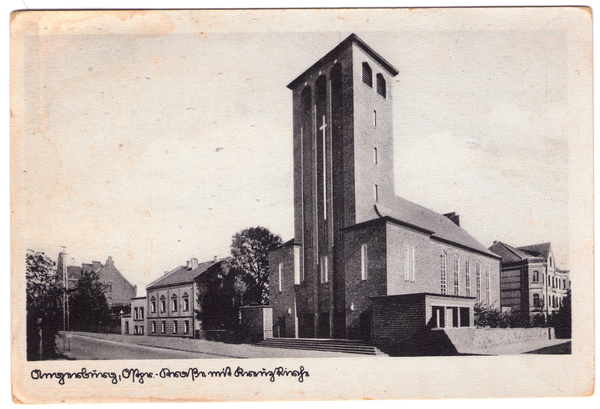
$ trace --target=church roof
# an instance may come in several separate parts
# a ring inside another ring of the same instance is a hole
[[[213,260],[199,263],[197,268],[193,269],[189,269],[185,266],[180,266],[169,272],[153,282],[146,286],[146,290],[157,288],[189,283],[193,282],[195,278],[202,274],[211,267],[227,259],[222,259],[216,262]]]
[[[525,252],[500,241],[496,241],[489,249],[500,256],[501,256],[504,263],[520,262],[521,261],[531,257],[531,255]]]
[[[335,59],[335,58],[341,50],[354,43],[378,63],[393,76],[397,75],[399,71],[386,60],[376,52],[354,33],[353,33],[332,50],[314,64],[288,85],[288,88],[293,89],[299,84],[303,82],[305,77],[313,75],[322,66],[331,60]]]
[[[429,234],[435,239],[453,244],[473,250],[495,258],[499,258],[499,256],[485,247],[462,228],[456,224],[447,217],[403,198],[396,196],[391,208],[388,208],[379,204],[375,206],[376,211],[380,217],[386,216],[397,220],[414,228],[420,229]]]

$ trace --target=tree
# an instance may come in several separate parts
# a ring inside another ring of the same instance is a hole
[[[571,295],[571,291],[569,288],[566,295],[563,300],[558,312],[552,314],[551,319],[551,323],[555,328],[555,333],[557,338],[571,338],[572,326]]]
[[[246,229],[234,235],[231,246],[232,266],[240,272],[240,278],[237,279],[235,287],[237,293],[243,301],[243,305],[269,304],[268,263],[268,252],[282,244],[282,240],[280,236],[272,233],[266,228],[259,226],[258,227]]]
[[[90,271],[82,274],[78,281],[75,289],[70,297],[69,309],[70,317],[71,329],[80,331],[97,332],[101,331],[102,325],[107,325],[111,317],[110,309],[104,294],[107,285],[100,282],[97,272]]]
[[[55,340],[61,326],[62,318],[62,299],[64,293],[61,280],[55,269],[56,263],[42,252],[28,250],[26,256],[26,303],[27,319],[26,323],[27,331],[27,360],[49,359],[56,358]]]

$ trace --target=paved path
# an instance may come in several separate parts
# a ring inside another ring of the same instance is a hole
[[[71,332],[71,351],[64,354],[71,359],[159,359],[170,358],[174,359],[207,358],[308,358],[334,357],[359,357],[367,358],[371,356],[363,355],[333,352],[311,351],[258,347],[246,344],[233,344],[177,337],[144,336]],[[64,351],[62,339],[57,342],[60,351]],[[129,353],[119,351],[121,348]],[[172,356],[164,356],[171,352]]]

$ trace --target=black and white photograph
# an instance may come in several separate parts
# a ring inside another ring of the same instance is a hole
[[[592,15],[586,7],[549,8],[18,11],[11,14],[11,255],[13,399],[26,403],[91,403],[181,399],[188,401],[473,398],[587,396],[594,389]]]

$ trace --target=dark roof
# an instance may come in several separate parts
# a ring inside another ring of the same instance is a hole
[[[551,242],[544,243],[518,247],[518,249],[523,251],[535,257],[542,257],[548,259],[550,252],[551,246]]]
[[[180,266],[169,272],[153,282],[146,286],[146,289],[154,289],[154,288],[171,286],[193,282],[195,278],[202,274],[211,267],[228,259],[224,258],[225,259],[218,260],[215,264],[214,260],[203,262],[198,264],[198,267],[192,270],[187,268],[186,266]]]
[[[502,257],[502,261],[505,263],[520,262],[533,256],[525,252],[500,241],[496,241],[489,249],[493,252],[497,254]]]
[[[337,46],[314,64],[288,85],[288,88],[293,89],[300,83],[303,82],[305,77],[311,75],[318,70],[318,68],[334,58],[341,50],[353,43],[360,47],[360,48],[378,63],[393,76],[397,75],[399,71],[395,68],[386,60],[377,53],[355,34],[353,33],[344,40]]]
[[[391,208],[378,204],[374,208],[380,217],[387,216],[391,217],[428,234],[433,238],[473,250],[495,258],[499,258],[499,256],[485,247],[462,228],[447,217],[424,207],[409,201],[400,197],[396,196]]]

